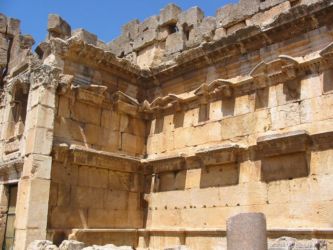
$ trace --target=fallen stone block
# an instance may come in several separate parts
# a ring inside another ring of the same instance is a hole
[[[170,247],[163,249],[166,250],[188,250],[188,248],[186,246],[182,245],[180,246]]]
[[[44,250],[48,249],[50,250],[50,248],[47,248],[53,245],[54,244],[50,241],[44,240],[36,240],[32,242],[28,245],[27,250]]]
[[[112,244],[108,244],[108,245],[101,246],[95,245],[84,248],[83,250],[133,250],[133,248],[129,246],[122,246],[118,247]]]
[[[292,250],[294,245],[295,245],[296,240],[295,238],[285,237],[281,237],[274,242],[269,249],[270,250]]]
[[[84,248],[85,246],[85,244],[81,242],[73,240],[67,240],[63,241],[59,247],[59,250],[80,250]]]

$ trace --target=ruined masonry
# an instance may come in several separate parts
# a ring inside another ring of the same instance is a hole
[[[267,226],[268,249],[275,250],[292,249],[333,250],[333,0],[241,0],[238,4],[224,6],[217,10],[215,17],[207,17],[198,6],[184,11],[174,4],[167,5],[160,13],[141,22],[135,20],[123,26],[121,36],[108,43],[102,42],[93,34],[83,29],[72,31],[70,25],[58,15],[49,14],[47,38],[32,51],[33,37],[20,34],[20,21],[0,14],[0,242],[4,249],[24,250],[32,243],[44,249],[78,249],[94,245],[110,247],[90,247],[86,249],[114,249],[118,246],[128,246],[139,250],[150,249],[226,250],[241,234],[232,228],[232,238],[227,240],[227,219],[241,213],[261,213],[265,215]],[[251,229],[251,221],[240,216],[237,225],[242,225],[242,219]],[[247,236],[248,241],[257,240]],[[267,236],[259,235],[262,241]]]

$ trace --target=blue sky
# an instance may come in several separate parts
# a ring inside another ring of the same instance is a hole
[[[131,20],[136,18],[142,21],[146,18],[152,15],[158,14],[160,9],[172,2],[181,7],[185,10],[193,6],[200,6],[207,16],[215,15],[216,9],[228,3],[234,3],[238,0],[146,0],[0,0],[0,11],[8,16],[15,17],[21,20],[21,25],[22,33],[27,34],[31,34],[38,43],[45,39],[47,26],[47,17],[48,13],[55,13],[60,15],[69,22],[73,29],[82,27],[91,32],[96,34],[102,40],[107,42],[118,36],[121,31],[121,26]]]

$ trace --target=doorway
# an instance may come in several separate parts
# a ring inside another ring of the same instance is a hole
[[[16,215],[15,212],[16,208],[17,194],[18,186],[16,185],[9,185],[8,188],[8,207],[6,223],[5,232],[5,236],[3,246],[3,250],[12,250],[14,246],[15,230],[14,224]]]

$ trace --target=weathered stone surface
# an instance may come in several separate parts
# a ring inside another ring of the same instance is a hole
[[[267,250],[266,222],[266,219],[264,215],[260,213],[245,213],[234,216],[228,219],[227,224],[227,240],[228,250],[250,249],[253,250]]]
[[[198,7],[193,7],[189,9],[180,13],[178,19],[179,19],[177,24],[181,30],[185,24],[189,27],[191,26],[195,27],[199,25],[202,21],[204,17],[204,14],[202,10]]]
[[[133,40],[138,36],[139,32],[139,27],[140,23],[138,19],[135,19],[126,24],[122,27],[122,35],[123,35],[130,40]]]
[[[53,243],[51,241],[43,240],[36,240],[29,244],[28,248],[26,249],[29,250],[42,250],[51,249],[48,247],[51,247]]]
[[[48,19],[48,30],[50,35],[50,39],[52,37],[56,37],[60,38],[65,39],[69,38],[71,35],[71,28],[69,24],[59,16],[55,14],[49,14]]]
[[[259,1],[255,0],[256,1],[242,1],[238,4],[230,4],[223,7],[217,10],[216,15],[216,21],[217,27],[229,27],[235,24],[245,20],[248,17],[254,14],[259,11]]]
[[[84,248],[85,246],[85,244],[81,242],[73,240],[67,240],[63,241],[59,247],[59,250],[80,250]]]
[[[185,246],[176,246],[174,247],[170,247],[163,249],[166,250],[187,250],[189,249]]]
[[[185,43],[184,39],[183,34],[182,34],[178,32],[176,33],[174,33],[168,36],[166,42],[166,53],[167,55],[182,51],[185,47]]]
[[[178,17],[181,12],[181,8],[174,4],[169,4],[160,11],[160,14],[159,25],[164,26],[162,25],[172,24],[176,24],[178,20]]]
[[[82,29],[78,29],[74,31],[73,30],[72,37],[75,37],[73,38],[78,39],[88,44],[96,45],[97,43],[97,37],[96,35],[85,30],[81,28]]]
[[[0,33],[5,33],[7,28],[7,18],[4,14],[0,13]]]
[[[107,244],[109,245],[100,246],[96,245],[84,248],[82,249],[85,250],[133,250],[133,248],[128,246],[119,246],[119,247],[112,244]]]

